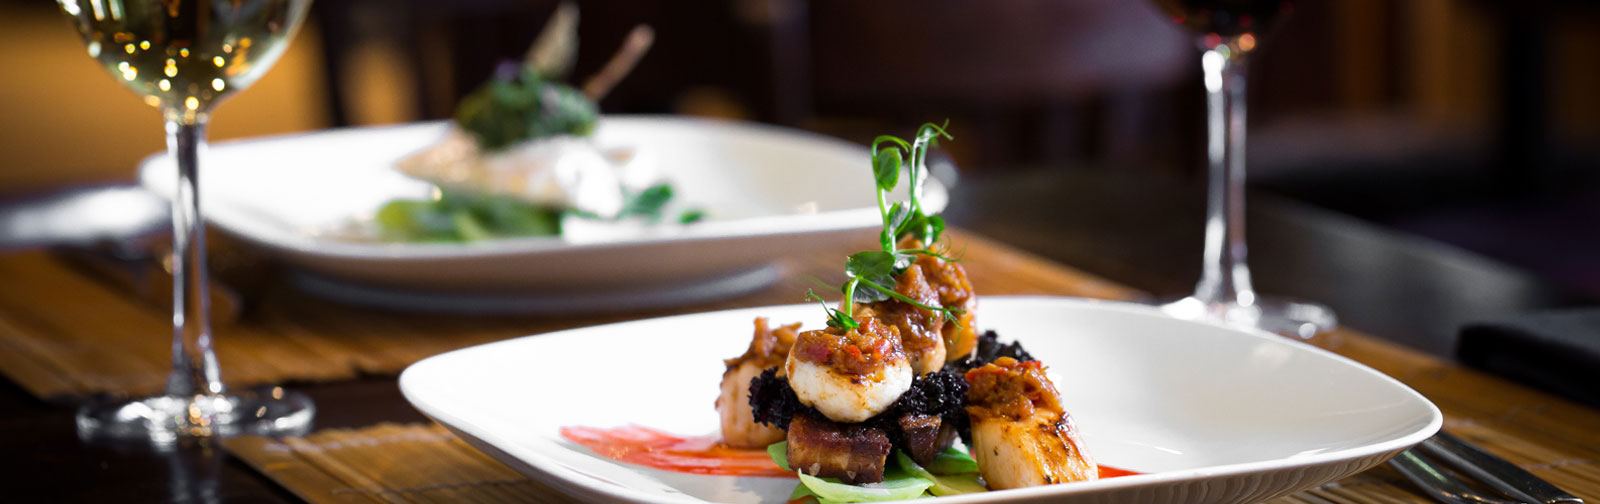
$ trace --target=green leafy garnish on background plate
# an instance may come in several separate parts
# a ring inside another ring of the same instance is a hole
[[[674,191],[671,185],[664,183],[660,183],[647,188],[639,193],[629,195],[618,217],[636,216],[643,217],[652,223],[660,220],[662,211],[665,206],[674,196]]]
[[[382,240],[389,241],[414,242],[465,242],[507,237],[548,236],[560,235],[561,229],[561,212],[530,204],[514,197],[495,195],[461,194],[441,191],[439,198],[432,200],[393,200],[381,207],[374,218]]]
[[[452,117],[456,127],[464,133],[410,158],[418,162],[401,171],[434,184],[442,194],[430,200],[395,200],[384,204],[375,217],[377,239],[394,242],[468,242],[500,238],[558,236],[563,232],[562,219],[570,217],[610,220],[630,218],[654,224],[663,221],[663,212],[675,193],[670,185],[663,182],[633,193],[618,183],[624,206],[617,213],[613,199],[602,197],[599,205],[517,193],[518,187],[495,187],[471,175],[484,166],[460,154],[463,150],[482,158],[509,156],[492,162],[496,167],[554,169],[548,159],[519,157],[543,155],[519,151],[518,146],[544,142],[568,142],[572,136],[580,140],[557,146],[556,155],[567,152],[561,148],[595,149],[587,139],[595,132],[600,115],[595,102],[632,68],[654,38],[647,26],[636,27],[616,56],[581,89],[561,81],[576,52],[577,5],[563,2],[524,60],[502,62],[490,79],[461,99]],[[675,218],[678,224],[689,224],[705,219],[705,211],[691,208]],[[463,149],[451,144],[461,138],[476,149]],[[619,161],[598,153],[614,166]],[[557,190],[576,191],[564,185]]]
[[[392,200],[381,207],[374,218],[380,239],[385,241],[434,243],[475,241],[521,237],[559,236],[562,232],[562,219],[569,214],[596,220],[600,217],[578,212],[535,205],[515,197],[446,191],[440,191],[440,196],[432,200]],[[648,223],[661,220],[665,205],[674,197],[670,184],[661,183],[628,196],[623,210],[614,220],[629,218],[644,218]],[[690,209],[677,219],[684,225],[704,218],[704,211]]]
[[[454,114],[455,123],[475,138],[480,149],[486,152],[498,151],[523,142],[561,135],[588,137],[593,133],[598,117],[597,107],[577,88],[545,78],[528,66],[508,63],[499,70],[493,79],[462,99]]]

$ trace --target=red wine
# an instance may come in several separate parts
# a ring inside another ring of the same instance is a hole
[[[1214,34],[1226,37],[1250,33],[1261,33],[1276,19],[1292,10],[1292,2],[1285,0],[1154,0],[1176,22],[1202,34]]]

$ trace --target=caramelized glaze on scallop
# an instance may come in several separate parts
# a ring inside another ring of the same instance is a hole
[[[890,406],[910,387],[913,376],[912,368],[900,344],[901,339],[896,329],[871,318],[864,318],[857,329],[830,328],[799,333],[785,366],[789,384],[801,402],[814,408],[833,421],[847,423],[860,422],[880,413]]]

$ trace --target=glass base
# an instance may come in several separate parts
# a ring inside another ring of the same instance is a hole
[[[134,399],[92,399],[81,406],[76,417],[79,437],[84,440],[147,441],[158,444],[170,444],[184,437],[225,437],[239,435],[259,435],[272,436],[305,434],[309,432],[315,410],[313,402],[306,396],[276,386],[221,395],[173,396],[166,395]]]
[[[1258,328],[1267,331],[1309,339],[1319,333],[1337,328],[1337,317],[1331,309],[1323,305],[1309,302],[1268,297],[1264,298],[1258,297],[1249,305],[1234,302],[1208,303],[1192,296],[1158,306],[1165,312],[1179,318],[1195,320],[1211,320],[1231,324]]]

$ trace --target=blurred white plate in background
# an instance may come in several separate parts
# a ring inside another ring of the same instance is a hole
[[[320,236],[317,232],[368,215],[393,198],[424,198],[431,192],[428,184],[405,177],[393,168],[393,162],[434,142],[445,133],[445,122],[341,130],[215,143],[201,165],[202,203],[206,219],[222,230],[260,247],[308,273],[301,285],[347,300],[404,307],[479,308],[494,312],[490,296],[533,311],[558,311],[581,305],[619,303],[622,308],[692,302],[752,290],[777,277],[769,266],[779,257],[848,236],[850,231],[879,226],[867,148],[817,134],[749,123],[670,117],[604,116],[594,138],[601,149],[631,148],[674,185],[676,205],[705,209],[708,218],[691,226],[666,226],[620,236],[580,242],[554,237],[508,239],[469,243],[360,243]],[[170,198],[176,183],[171,158],[160,153],[140,164],[140,184]],[[935,179],[925,186],[925,206],[936,210],[946,205],[946,190]]]
[[[1370,468],[1435,434],[1443,415],[1430,401],[1398,381],[1349,359],[1268,333],[1171,318],[1151,306],[1047,297],[983,297],[977,317],[979,328],[997,330],[1002,340],[1018,340],[1045,365],[1097,462],[1146,474],[1103,480],[938,498],[935,502],[1205,503],[1258,501],[1312,487]],[[426,358],[403,371],[398,383],[413,406],[481,449],[531,477],[586,501],[784,503],[796,479],[691,475],[611,461],[559,436],[564,426],[611,427],[639,425],[690,437],[719,432],[719,417],[713,407],[724,368],[721,359],[738,355],[749,346],[752,318],[764,315],[777,324],[803,320],[809,328],[821,327],[825,314],[815,303],[713,312],[588,327],[482,345]]]

